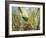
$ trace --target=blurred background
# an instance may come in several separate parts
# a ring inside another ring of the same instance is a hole
[[[40,8],[36,7],[16,7],[12,6],[12,31],[21,31],[34,30],[40,30]]]

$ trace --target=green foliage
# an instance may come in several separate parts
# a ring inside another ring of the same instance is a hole
[[[14,12],[14,16],[12,13],[12,30],[14,31],[18,31],[31,30],[37,30],[41,28],[39,26],[40,22],[40,9],[38,8],[29,8],[26,10],[27,9],[23,7],[23,10],[21,7],[17,7],[16,10],[16,12],[12,11]],[[26,13],[25,15],[22,15],[26,12],[28,15],[27,16],[29,17],[26,17]],[[28,11],[27,12],[27,10],[28,10]],[[24,11],[24,12],[23,13],[23,11]]]

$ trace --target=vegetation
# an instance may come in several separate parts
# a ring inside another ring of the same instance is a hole
[[[40,21],[40,8],[29,7],[25,8],[27,7],[12,7],[12,31],[19,31],[32,30],[39,30],[41,28],[39,27]]]

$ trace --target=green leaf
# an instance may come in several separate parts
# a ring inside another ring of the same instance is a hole
[[[26,21],[29,19],[26,17],[21,17]]]

